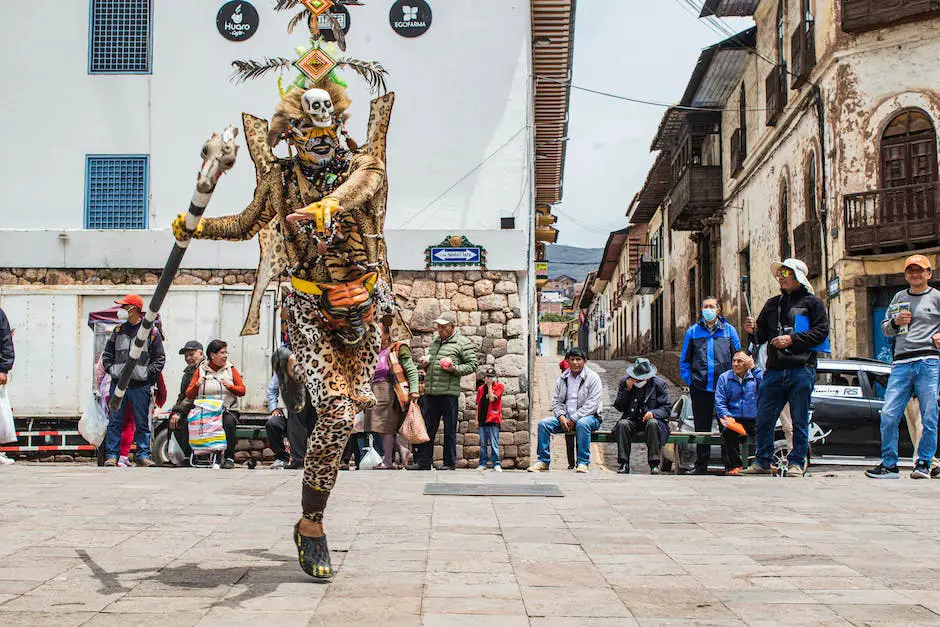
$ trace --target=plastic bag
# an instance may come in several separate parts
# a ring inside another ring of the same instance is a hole
[[[104,441],[108,425],[108,417],[104,409],[98,399],[95,395],[91,395],[88,400],[82,416],[78,424],[78,428],[79,432],[85,440],[96,447],[100,447]]]
[[[166,457],[169,461],[177,466],[179,466],[187,459],[178,441],[175,433],[171,432],[168,439]]]
[[[16,442],[17,438],[12,409],[7,392],[6,385],[0,385],[0,444]]]
[[[371,470],[383,462],[383,458],[375,450],[373,447],[373,436],[369,433],[369,445],[364,449],[363,456],[359,464],[359,470]]]

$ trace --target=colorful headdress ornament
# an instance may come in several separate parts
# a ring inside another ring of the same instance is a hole
[[[266,57],[261,60],[237,60],[232,62],[234,69],[232,80],[238,83],[261,77],[272,71],[286,72],[293,67],[301,73],[282,94],[294,87],[304,89],[317,86],[327,80],[345,88],[348,84],[338,72],[339,68],[349,68],[366,81],[372,93],[384,94],[387,90],[384,78],[388,73],[378,61],[364,61],[343,55],[346,49],[345,37],[339,22],[328,10],[334,5],[361,6],[359,0],[277,0],[274,7],[277,12],[302,9],[293,16],[288,25],[288,33],[292,32],[298,23],[306,19],[310,34],[310,47],[297,49],[298,57],[295,61],[282,57]],[[327,16],[335,42],[326,42],[321,33],[318,22],[320,16]]]

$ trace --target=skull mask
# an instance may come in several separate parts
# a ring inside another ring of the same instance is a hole
[[[321,128],[326,128],[334,126],[334,107],[330,96],[328,92],[322,89],[315,88],[307,91],[302,95],[301,105],[304,111],[309,117],[314,126]]]

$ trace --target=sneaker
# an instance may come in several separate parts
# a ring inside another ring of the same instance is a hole
[[[662,471],[661,470],[659,466],[660,465],[654,465],[650,467],[650,475],[660,475]]]
[[[477,471],[484,471],[486,470],[486,466],[484,465],[480,465],[477,467]]]
[[[575,472],[578,473],[587,473],[589,472],[588,465],[586,464],[578,464],[576,469]]]
[[[140,467],[151,467],[156,465],[151,458],[147,457],[142,457],[136,460],[136,465]]]
[[[131,467],[132,465],[127,456],[121,456],[118,458],[117,465],[119,467]]]
[[[755,462],[745,469],[742,470],[737,474],[746,476],[765,475],[769,475],[773,474],[773,470],[771,468],[765,467],[756,462]]]
[[[423,466],[416,463],[406,466],[406,470],[413,471],[430,471],[432,467],[428,466]]]
[[[795,464],[789,464],[786,468],[784,472],[784,476],[789,477],[797,477],[801,478],[804,476],[805,472],[802,467]]]
[[[542,472],[549,471],[549,464],[540,461],[528,467],[528,472]]]
[[[873,479],[899,479],[899,472],[897,467],[889,468],[880,463],[879,465],[865,472],[866,476]]]
[[[211,469],[216,470],[220,469],[221,467],[219,463],[218,462],[214,462],[210,467]]]
[[[235,467],[235,463],[233,459],[227,457],[222,465],[223,470],[224,469],[232,469]]]
[[[268,467],[273,470],[277,470],[284,469],[287,464],[282,459],[277,459]],[[348,465],[347,468],[348,470]]]
[[[619,466],[618,470],[618,474],[630,474],[630,468],[629,463],[620,463]]]
[[[915,465],[910,475],[911,479],[930,479],[930,471],[928,463],[924,461],[918,460]]]
[[[105,468],[106,467],[117,467],[118,461],[116,458],[110,457],[109,456],[104,463]]]
[[[503,471],[500,465],[496,465],[493,467],[493,471],[496,472],[500,473],[503,472]]]
[[[9,458],[4,452],[0,452],[0,465],[10,465],[15,463],[15,460]]]
[[[455,466],[446,465],[442,465],[437,468],[440,471],[451,471],[455,470]]]

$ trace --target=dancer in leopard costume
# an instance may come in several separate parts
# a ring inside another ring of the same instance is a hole
[[[344,80],[334,71],[320,77],[304,74],[283,93],[271,123],[243,113],[245,137],[256,169],[257,185],[253,201],[238,215],[203,219],[193,231],[187,231],[182,216],[173,223],[176,239],[246,240],[259,235],[261,259],[250,311],[242,334],[257,333],[261,297],[270,280],[286,272],[292,284],[285,301],[288,311],[288,333],[297,360],[292,376],[305,385],[318,417],[309,438],[302,487],[303,516],[293,530],[302,569],[315,578],[330,578],[333,574],[323,524],[324,509],[338,473],[342,452],[350,435],[355,414],[376,402],[370,386],[380,347],[379,318],[398,315],[392,292],[383,233],[387,187],[385,167],[385,138],[394,97],[390,92],[372,101],[367,143],[360,150],[345,131],[347,99]],[[335,47],[324,44],[313,16],[308,19],[312,47],[304,55],[323,52],[340,66],[350,66],[374,85],[384,87],[383,70],[379,64],[339,59]],[[287,59],[275,59],[264,62],[235,62],[237,70],[256,76],[261,69],[285,68]],[[286,140],[289,158],[276,158],[271,149]]]

